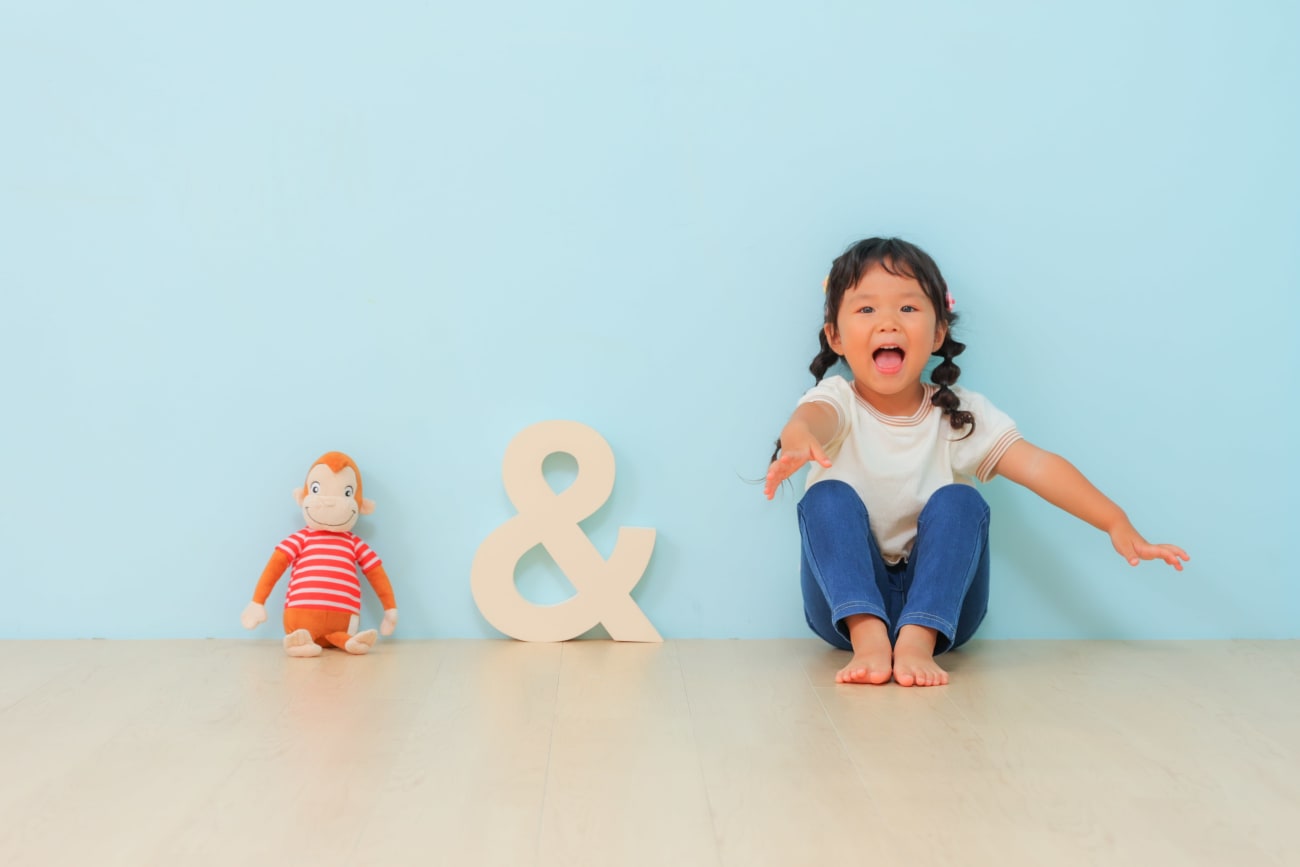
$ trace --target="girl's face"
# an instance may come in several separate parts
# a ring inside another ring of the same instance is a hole
[[[890,273],[875,263],[842,298],[836,322],[824,327],[830,347],[845,360],[854,375],[854,387],[860,396],[880,412],[895,416],[909,416],[916,412],[924,395],[921,378],[929,358],[944,342],[947,326],[938,321],[936,309],[916,279]]]

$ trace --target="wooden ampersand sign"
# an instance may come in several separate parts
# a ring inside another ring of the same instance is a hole
[[[479,547],[471,568],[471,592],[481,613],[497,630],[523,641],[562,641],[575,638],[600,623],[613,639],[621,641],[662,642],[660,635],[630,595],[648,565],[655,541],[655,529],[620,527],[612,554],[606,561],[578,524],[593,514],[609,499],[615,479],[615,459],[609,444],[592,428],[574,421],[545,421],[526,428],[507,445],[502,472],[506,492],[518,514],[496,529]],[[522,597],[515,583],[515,566],[521,557],[540,542],[577,592],[567,600],[554,605],[537,605]],[[576,460],[578,472],[570,487],[557,494],[544,477],[543,461],[554,453],[567,453]]]

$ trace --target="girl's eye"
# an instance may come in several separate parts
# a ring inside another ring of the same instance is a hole
[[[918,308],[912,305],[905,305],[901,308],[903,312],[917,312]]]
[[[352,486],[347,486],[344,491],[345,497],[352,497],[354,493],[354,490]]]
[[[316,494],[320,492],[320,486],[318,482],[313,482],[310,487],[311,493]]]
[[[874,313],[874,308],[869,306],[860,308],[858,312],[863,313]]]

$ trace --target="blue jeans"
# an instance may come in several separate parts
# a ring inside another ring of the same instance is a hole
[[[934,493],[921,512],[910,558],[892,567],[884,561],[869,526],[867,508],[852,487],[841,481],[825,480],[810,487],[798,506],[802,546],[801,580],[806,620],[814,632],[837,648],[852,650],[845,618],[855,614],[872,614],[885,622],[894,641],[902,625],[914,624],[937,630],[936,655],[969,641],[986,614],[989,589],[988,531],[990,510],[982,497],[971,485],[947,485]]]

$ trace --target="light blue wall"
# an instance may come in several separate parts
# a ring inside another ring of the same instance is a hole
[[[588,527],[606,554],[620,525],[655,526],[660,542],[636,597],[666,637],[803,636],[793,490],[769,504],[746,479],[761,475],[772,439],[806,386],[827,265],[852,240],[897,233],[926,246],[944,269],[964,318],[963,384],[990,395],[1035,443],[1065,454],[1122,504],[1149,537],[1184,544],[1195,558],[1182,575],[1152,563],[1130,570],[1100,534],[1000,479],[984,489],[995,510],[995,577],[986,637],[1298,637],[1300,588],[1283,556],[1295,534],[1293,421],[1298,362],[1293,318],[1300,267],[1300,63],[1293,47],[1300,20],[1294,3],[812,3],[502,3],[471,4],[6,3],[0,13],[0,282],[4,295],[3,445],[9,464],[3,543],[4,637],[230,637],[273,544],[300,525],[290,491],[320,451],[343,448],[359,459],[378,512],[358,528],[387,561],[407,638],[496,636],[473,607],[467,576],[477,544],[512,514],[498,472],[506,443],[528,424],[557,417],[579,420],[602,432],[619,460],[615,496]],[[530,555],[521,582],[540,601],[564,595],[558,569]],[[572,461],[551,459],[557,484],[572,475]]]

